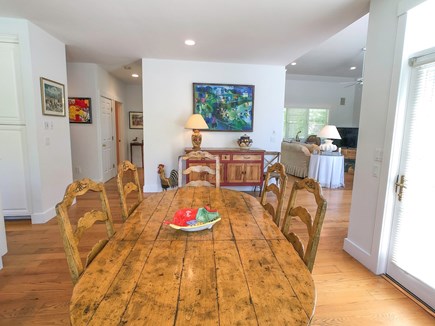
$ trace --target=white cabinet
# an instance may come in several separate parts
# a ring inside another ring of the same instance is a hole
[[[30,216],[29,173],[27,154],[26,129],[23,102],[23,96],[20,63],[19,44],[16,36],[12,36],[0,35],[0,144],[0,191],[3,201],[3,216]]]
[[[28,191],[28,181],[27,156],[24,150],[26,146],[25,127],[17,125],[0,125],[0,189],[3,199],[3,210],[4,216],[21,216],[30,215],[28,200],[29,196]]]
[[[10,36],[9,40],[4,36],[0,36],[0,95],[0,125],[5,124],[25,124],[23,105],[23,100],[19,50],[19,45]]]

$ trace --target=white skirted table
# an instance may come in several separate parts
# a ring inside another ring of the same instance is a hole
[[[311,155],[310,159],[309,170],[308,176],[316,180],[320,183],[322,187],[331,188],[337,188],[344,187],[344,155]]]

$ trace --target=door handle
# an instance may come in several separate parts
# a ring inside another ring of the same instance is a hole
[[[399,194],[398,195],[398,200],[401,201],[403,196],[403,189],[406,188],[405,181],[405,176],[403,175],[400,176],[400,183],[399,180],[399,175],[397,175],[395,185],[395,193]]]
[[[106,147],[106,144],[103,144],[102,147]]]

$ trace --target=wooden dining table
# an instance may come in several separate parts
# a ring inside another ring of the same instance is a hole
[[[184,187],[174,190],[153,194],[146,198],[135,211],[124,223],[85,271],[75,285],[70,303],[70,317],[72,325],[261,325],[309,325],[314,312],[316,297],[312,276],[289,242],[285,238],[255,197],[245,193],[221,188],[193,187]],[[171,221],[176,211],[183,208],[197,208],[206,206],[218,210],[221,220],[210,229],[194,232],[187,232],[171,228],[165,221]]]

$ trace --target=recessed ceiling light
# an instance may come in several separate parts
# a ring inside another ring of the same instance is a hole
[[[350,67],[350,70],[355,70],[356,68],[357,67],[354,66]]]
[[[193,40],[189,39],[185,41],[185,44],[191,46],[195,45],[197,43]]]
[[[294,66],[298,63],[295,62],[292,62],[291,65]]]
[[[135,73],[131,75],[132,77],[137,78],[139,77],[139,75]]]

